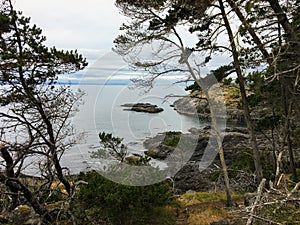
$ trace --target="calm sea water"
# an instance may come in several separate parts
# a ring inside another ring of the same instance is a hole
[[[81,85],[71,87],[75,89],[79,88],[86,92],[86,96],[84,98],[85,104],[81,106],[78,114],[73,118],[73,122],[78,134],[82,132],[86,133],[85,137],[78,140],[79,143],[66,153],[62,159],[63,164],[71,169],[71,173],[76,173],[83,170],[93,168],[97,163],[100,164],[103,162],[93,160],[90,156],[90,152],[100,148],[98,136],[99,132],[107,132],[124,139],[123,142],[127,145],[130,152],[141,153],[144,149],[142,143],[146,138],[154,136],[165,131],[181,131],[185,133],[192,127],[200,127],[199,119],[178,114],[170,105],[179,97],[172,97],[166,98],[167,95],[187,95],[183,86],[157,86],[147,93],[140,89],[131,89],[124,85]],[[127,103],[136,103],[139,102],[155,104],[164,109],[162,113],[152,114],[138,112],[126,111],[121,105]]]

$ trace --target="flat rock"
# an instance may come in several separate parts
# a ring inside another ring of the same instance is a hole
[[[164,110],[156,105],[155,105],[148,103],[128,103],[121,105],[121,107],[125,107],[124,111],[132,111],[139,112],[154,113],[158,113],[163,111]]]

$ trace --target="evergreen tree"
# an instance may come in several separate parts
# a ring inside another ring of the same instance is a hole
[[[4,0],[2,4],[0,18],[0,99],[1,109],[0,113],[1,131],[1,164],[6,170],[0,172],[0,181],[7,186],[14,196],[14,204],[25,202],[16,193],[22,193],[29,204],[41,215],[46,215],[47,219],[51,219],[44,205],[45,198],[50,190],[44,187],[57,178],[63,183],[68,194],[72,194],[71,184],[65,177],[65,169],[61,166],[60,159],[63,154],[74,142],[72,136],[74,132],[70,119],[75,114],[84,92],[73,92],[68,86],[56,85],[60,75],[76,72],[83,69],[87,64],[84,58],[75,51],[67,51],[59,50],[54,47],[49,48],[44,45],[46,39],[42,34],[42,30],[35,25],[30,25],[30,18],[23,16],[21,12],[17,12],[13,9],[12,0]],[[44,183],[39,190],[31,190],[20,178],[22,172],[29,166],[34,167],[37,175],[45,178]]]

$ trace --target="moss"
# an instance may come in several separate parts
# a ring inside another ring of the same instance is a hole
[[[164,140],[163,143],[164,144],[171,147],[176,147],[178,144],[180,140],[181,134],[181,132],[172,131],[168,131],[167,133],[166,131],[166,135]]]
[[[17,209],[18,211],[21,215],[26,216],[31,214],[31,210],[30,207],[29,207],[26,205],[20,205],[20,207],[19,205]]]

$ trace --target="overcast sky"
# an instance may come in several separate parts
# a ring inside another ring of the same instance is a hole
[[[116,36],[120,33],[119,28],[126,18],[121,16],[117,8],[114,4],[114,0],[86,0],[82,1],[72,0],[15,0],[15,8],[23,12],[25,16],[31,17],[31,23],[39,26],[43,31],[43,35],[47,37],[46,45],[50,47],[54,46],[61,49],[76,49],[87,58],[89,64],[88,68],[76,75],[68,76],[73,79],[83,79],[91,80],[91,76],[95,79],[105,80],[109,78],[113,78],[112,75],[116,72],[115,68],[120,69],[127,65],[122,61],[121,58],[112,53],[113,41]]]
[[[61,49],[77,49],[89,61],[89,67],[78,75],[68,77],[79,80],[83,78],[87,80],[100,79],[104,80],[111,79],[116,79],[115,73],[118,73],[118,80],[120,77],[120,70],[124,72],[128,71],[127,66],[120,57],[116,56],[111,50],[113,46],[113,40],[120,33],[119,28],[126,20],[124,16],[120,15],[118,8],[114,4],[115,0],[86,0],[82,1],[76,0],[15,0],[15,8],[20,11],[26,16],[31,17],[31,23],[39,26],[43,31],[44,36],[47,38],[46,45],[50,47],[54,46]],[[206,72],[213,68],[221,65],[225,62],[223,57],[218,57],[213,63],[206,68],[202,70]],[[132,74],[129,72],[124,75],[124,79],[128,79]]]
[[[31,17],[31,22],[38,25],[42,29],[44,34],[47,38],[47,45],[67,49],[77,49],[86,53],[90,53],[85,57],[92,58],[99,57],[97,53],[103,53],[111,51],[113,39],[118,35],[120,26],[125,19],[119,14],[118,10],[115,6],[113,0],[86,0],[82,1],[66,0],[15,0],[15,6],[18,10],[23,11],[24,15]]]

